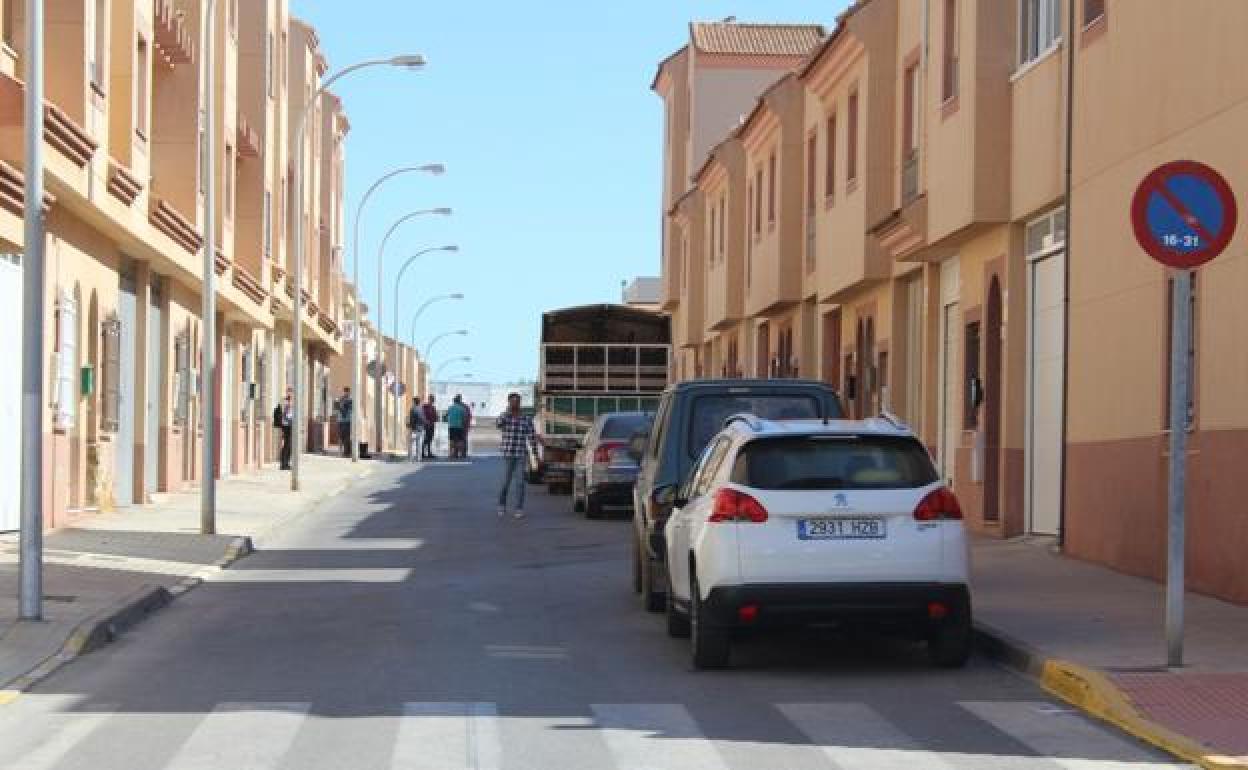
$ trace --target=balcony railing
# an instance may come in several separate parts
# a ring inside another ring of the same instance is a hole
[[[541,377],[542,389],[548,392],[660,393],[668,382],[670,354],[670,345],[613,343],[599,344],[576,344],[550,343],[542,346],[542,366]]]

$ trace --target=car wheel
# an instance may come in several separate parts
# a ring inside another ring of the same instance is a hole
[[[726,630],[708,625],[708,621],[705,615],[705,608],[695,575],[691,580],[690,595],[690,609],[691,645],[692,660],[694,667],[701,670],[726,668],[729,663],[731,647],[729,638]]]
[[[585,506],[581,497],[577,491],[577,486],[574,481],[572,489],[573,507],[574,512],[581,512],[585,510]]]
[[[972,653],[973,641],[973,633],[969,603],[959,602],[955,609],[948,615],[930,635],[928,641],[928,652],[930,660],[937,666],[945,668],[961,668],[967,663]]]
[[[689,616],[678,609],[674,603],[674,597],[669,577],[666,599],[666,622],[668,635],[673,638],[688,638],[691,633],[691,622]]]
[[[655,590],[653,575],[654,571],[653,561],[646,552],[644,546],[639,546],[640,592],[643,606],[647,612],[658,613],[663,611],[665,607],[665,597],[663,592]]]
[[[585,497],[584,508],[587,518],[599,518],[602,513],[602,508],[601,501],[598,496],[588,492]]]

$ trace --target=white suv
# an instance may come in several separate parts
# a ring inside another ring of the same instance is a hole
[[[815,624],[862,625],[902,631],[927,641],[930,657],[938,666],[963,666],[971,653],[971,607],[968,586],[969,548],[958,501],[939,476],[926,449],[902,423],[889,415],[863,420],[765,420],[738,414],[711,440],[685,484],[675,492],[675,506],[665,529],[668,570],[668,632],[676,637],[692,636],[693,663],[701,669],[727,666],[733,633],[746,628]]]

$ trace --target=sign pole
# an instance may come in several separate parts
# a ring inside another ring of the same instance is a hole
[[[1168,667],[1180,667],[1183,663],[1184,599],[1185,587],[1185,494],[1187,463],[1186,455],[1190,397],[1189,361],[1192,319],[1191,304],[1193,270],[1180,269],[1173,272],[1169,421],[1168,536],[1166,595],[1166,631],[1167,663]]]

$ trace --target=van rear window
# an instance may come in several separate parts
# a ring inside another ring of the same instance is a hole
[[[690,458],[698,457],[712,437],[721,430],[725,419],[735,414],[751,414],[763,419],[808,419],[821,417],[817,397],[810,395],[778,394],[740,394],[706,395],[695,398],[693,404],[690,438],[688,449]]]
[[[917,488],[933,483],[939,478],[927,452],[916,439],[898,436],[816,435],[757,439],[746,444],[738,454],[733,470],[732,482],[757,489],[778,490],[868,489]]]

